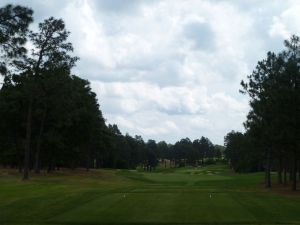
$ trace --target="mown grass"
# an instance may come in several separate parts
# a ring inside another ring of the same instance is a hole
[[[62,171],[49,174],[33,175],[29,182],[22,182],[18,173],[11,170],[0,170],[0,224],[96,224],[300,224],[300,197],[285,195],[264,189],[260,183],[263,179],[263,173],[243,174],[235,174],[223,165],[215,165],[202,168],[161,169],[150,173],[130,170],[94,170],[87,172],[82,170],[70,171]]]

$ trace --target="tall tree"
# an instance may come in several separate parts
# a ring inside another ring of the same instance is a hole
[[[4,7],[0,8],[0,75],[9,75],[8,67],[16,60],[24,57],[27,51],[24,46],[27,40],[28,28],[29,25],[33,20],[32,16],[33,12],[31,9],[24,7],[16,5],[16,6],[8,4]]]
[[[29,166],[30,160],[30,153],[32,134],[32,117],[34,105],[39,98],[40,97],[41,89],[40,81],[45,73],[48,71],[62,70],[70,72],[71,68],[75,65],[75,61],[79,58],[70,56],[69,52],[73,51],[72,43],[67,42],[67,40],[69,33],[65,28],[64,22],[60,19],[55,19],[52,17],[39,24],[39,32],[30,32],[30,40],[33,46],[30,57],[29,55],[24,62],[21,62],[16,66],[24,72],[21,74],[27,78],[24,90],[24,96],[27,100],[28,109],[27,107],[26,129],[24,163],[23,181],[24,180],[28,179]],[[45,106],[43,111],[47,110]]]
[[[296,191],[296,177],[298,160],[299,138],[299,125],[300,121],[299,94],[300,72],[299,68],[300,62],[300,50],[299,37],[293,35],[290,40],[286,40],[285,45],[286,49],[282,52],[278,54],[269,52],[266,58],[258,63],[256,68],[251,75],[248,76],[248,82],[242,82],[243,92],[248,94],[251,98],[250,102],[251,110],[248,115],[245,125],[248,132],[252,134],[252,137],[256,137],[257,142],[264,153],[266,177],[266,187],[271,187],[271,169],[275,162],[279,163],[278,172],[279,182],[282,183],[281,179],[282,161],[287,161],[289,155],[292,160],[292,168],[291,172],[293,183],[292,189]]]

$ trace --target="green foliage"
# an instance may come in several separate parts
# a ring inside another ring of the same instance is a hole
[[[25,7],[19,6],[14,6],[9,4],[4,7],[0,8],[0,75],[9,75],[8,67],[13,65],[14,63],[22,58],[24,58],[27,51],[24,46],[27,40],[28,28],[29,25],[33,20],[32,16],[33,12],[31,9]]]
[[[259,152],[255,151],[255,149],[252,143],[252,140],[245,134],[239,133],[241,132],[235,132],[233,131],[229,133],[225,136],[224,144],[225,142],[225,157],[228,161],[233,170],[237,172],[253,172],[260,171],[261,169],[260,163],[262,159],[260,157]]]
[[[198,166],[200,161],[205,162],[215,162],[216,158],[221,158],[221,154],[208,139],[204,137],[193,142],[187,138],[181,140],[172,145],[162,141],[158,143],[154,140],[145,141],[139,136],[132,137],[128,134],[123,135],[115,124],[106,124],[99,106],[96,94],[91,89],[90,82],[70,73],[79,58],[73,55],[73,46],[68,40],[69,33],[66,28],[63,20],[51,17],[40,23],[36,32],[28,30],[28,26],[32,19],[32,10],[24,7],[9,5],[0,9],[1,39],[4,54],[2,58],[11,58],[10,73],[6,74],[3,85],[0,90],[0,117],[3,122],[0,125],[0,164],[4,166],[16,167],[23,171],[23,179],[28,179],[29,169],[33,167],[34,171],[38,173],[43,169],[49,172],[62,167],[74,168],[83,167],[87,169],[104,167],[115,168],[129,168],[133,169],[141,165],[145,171],[153,171],[159,162],[164,162],[164,167],[170,166]],[[28,39],[31,43],[32,49],[25,49],[25,44]],[[19,54],[11,53],[17,49],[21,49]]]
[[[300,140],[299,138],[300,132],[300,38],[294,35],[290,39],[284,42],[286,49],[277,54],[268,51],[266,58],[258,62],[256,67],[252,74],[248,76],[248,82],[242,81],[241,84],[243,88],[242,93],[249,95],[251,109],[244,124],[247,132],[244,134],[231,132],[224,138],[227,144],[226,153],[229,160],[233,168],[238,171],[243,171],[252,170],[253,165],[263,165],[266,172],[266,187],[271,187],[271,170],[276,168],[278,172],[278,182],[283,183],[281,173],[289,171],[293,180],[293,190],[296,190],[296,182],[298,169]]]

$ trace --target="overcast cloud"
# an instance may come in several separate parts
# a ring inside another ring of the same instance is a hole
[[[240,83],[253,69],[257,61],[263,58],[267,51],[277,51],[282,49],[284,40],[292,34],[300,34],[300,1],[261,1],[257,0],[247,1],[221,1],[171,0],[167,1],[117,0],[89,0],[8,1],[4,0],[2,4],[17,3],[31,7],[35,13],[35,25],[50,16],[63,18],[71,34],[70,39],[74,46],[76,55],[81,59],[74,71],[77,75],[90,80],[93,90],[97,93],[103,114],[108,123],[116,123],[123,133],[142,135],[144,139],[165,140],[172,143],[180,138],[187,137],[194,139],[205,135],[215,143],[223,144],[224,135],[233,129],[243,131],[243,123],[249,110],[248,98],[239,93]]]

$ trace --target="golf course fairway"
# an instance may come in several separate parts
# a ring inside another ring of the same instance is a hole
[[[202,168],[194,168],[158,169],[153,172],[146,172],[135,170],[121,170],[105,169],[86,171],[79,169],[74,171],[66,170],[57,171],[51,174],[42,173],[38,175],[33,175],[29,181],[21,182],[20,175],[15,170],[5,169],[0,169],[0,224],[71,224],[157,224],[300,224],[300,197],[296,195],[288,195],[265,189],[262,184],[264,173],[238,174],[234,173],[225,165],[213,165]]]

